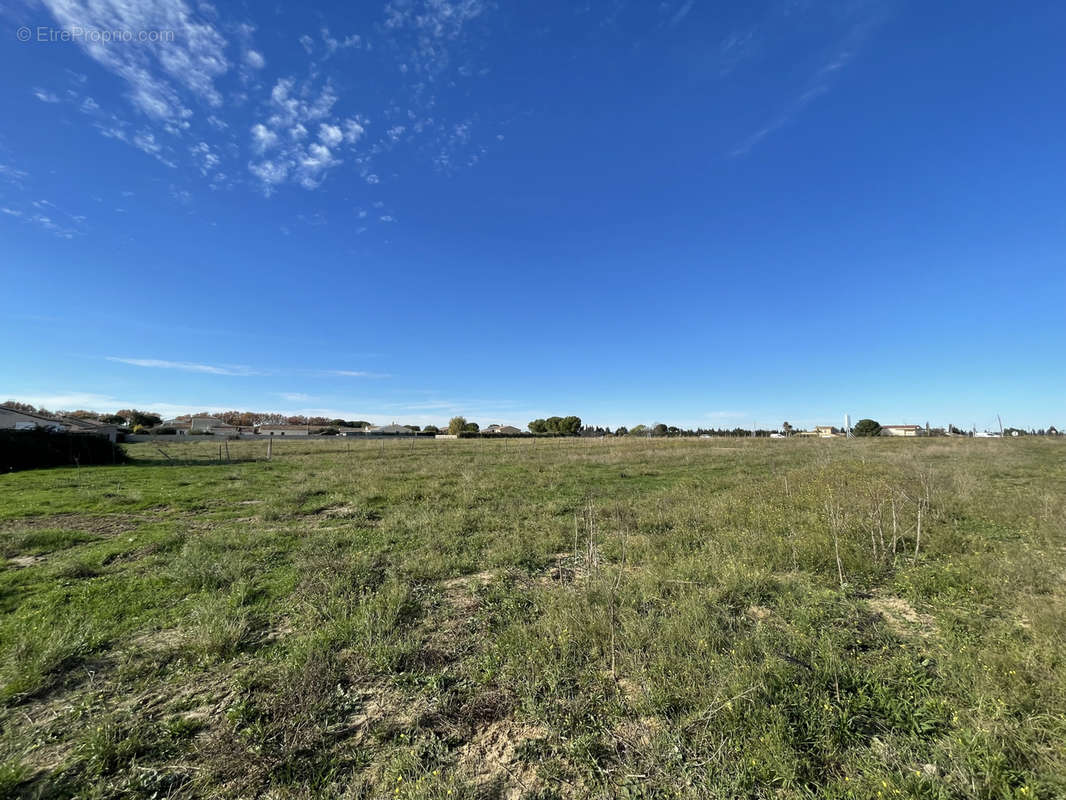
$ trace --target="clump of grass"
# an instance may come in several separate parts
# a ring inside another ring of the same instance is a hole
[[[7,630],[3,659],[0,663],[0,701],[11,702],[31,696],[45,689],[89,654],[94,645],[86,625],[78,620],[55,621],[39,619],[24,621]]]
[[[29,780],[32,772],[21,760],[9,759],[0,762],[0,797],[18,797],[20,788]]]
[[[192,627],[186,642],[189,651],[198,658],[209,661],[225,660],[232,657],[252,643],[255,627],[255,620],[248,606],[255,593],[255,589],[250,582],[242,580],[233,584],[229,592],[223,595],[208,595],[191,611]]]
[[[17,529],[13,532],[4,534],[0,539],[0,555],[6,558],[10,558],[21,555],[40,555],[66,549],[83,543],[95,541],[96,537],[90,533],[66,529],[44,529],[20,531]]]
[[[190,591],[221,590],[242,579],[251,576],[253,571],[245,552],[233,543],[214,537],[206,535],[188,539],[171,563],[170,572],[174,579]]]
[[[94,558],[81,556],[71,560],[60,566],[56,571],[57,577],[70,580],[83,580],[96,577],[101,574],[98,560]]]

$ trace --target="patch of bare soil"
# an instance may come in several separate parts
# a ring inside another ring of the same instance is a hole
[[[83,514],[69,513],[34,517],[30,517],[0,521],[0,534],[16,531],[47,530],[72,530],[109,535],[115,535],[133,530],[150,520],[142,517],[115,514],[104,516],[92,516]]]
[[[318,516],[328,519],[347,519],[366,516],[364,512],[352,505],[342,505],[325,508],[317,512]]]
[[[24,556],[19,556],[11,557],[6,559],[6,566],[17,568],[27,568],[42,563],[46,558],[42,555],[28,555]]]
[[[523,743],[542,738],[545,732],[534,726],[520,724],[511,719],[493,721],[476,730],[471,738],[461,746],[458,752],[457,766],[460,774],[477,786],[480,795],[516,800],[524,795],[533,793],[539,786],[535,767],[522,761],[515,756]]]
[[[867,601],[872,611],[881,616],[892,630],[900,634],[916,632],[923,636],[932,635],[935,623],[931,616],[919,613],[903,598],[890,595],[877,595]]]
[[[458,602],[461,606],[465,605],[464,599],[472,599],[471,593],[477,583],[485,583],[493,580],[500,574],[498,570],[486,570],[479,572],[461,576],[441,581],[439,585],[447,600]]]
[[[771,610],[763,606],[757,605],[751,605],[746,612],[747,616],[756,621],[763,621],[769,618],[772,614]]]

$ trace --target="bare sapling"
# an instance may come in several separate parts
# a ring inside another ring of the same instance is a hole
[[[841,521],[839,508],[832,499],[832,494],[830,491],[830,498],[826,503],[826,509],[827,517],[833,538],[835,558],[838,571],[838,576],[841,589],[843,589],[846,583],[840,553],[840,545],[839,541]]]
[[[899,529],[897,511],[897,498],[893,496],[891,503],[892,529],[892,545],[891,543],[893,557],[896,554],[899,535]]]

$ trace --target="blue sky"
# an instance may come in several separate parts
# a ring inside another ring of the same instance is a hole
[[[483,0],[397,0],[309,5],[148,0],[0,0],[0,394],[56,408],[153,408],[166,414],[235,408],[438,424],[458,412],[484,424],[574,413],[593,424],[667,423],[711,427],[835,424],[845,412],[893,423],[977,425],[1066,426],[1066,202],[1066,104],[1062,103],[1064,5],[943,4],[851,1],[494,3]]]

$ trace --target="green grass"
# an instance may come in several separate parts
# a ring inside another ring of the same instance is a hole
[[[276,442],[271,462],[261,442],[230,442],[231,463],[218,463],[216,442],[130,446],[133,465],[15,473],[0,479],[0,797],[666,798],[1054,798],[1066,796],[1066,449],[1060,441],[520,440]]]

